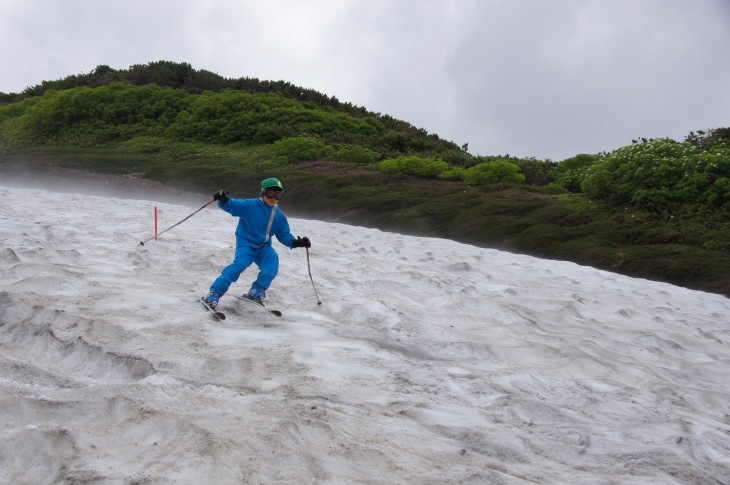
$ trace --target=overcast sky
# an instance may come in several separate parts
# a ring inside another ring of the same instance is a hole
[[[102,63],[118,69],[160,60],[186,62],[229,78],[252,77],[268,80],[284,80],[402,120],[461,145],[468,143],[470,153],[477,155],[506,154],[558,161],[582,153],[598,153],[628,145],[636,137],[668,137],[680,140],[691,131],[730,125],[730,0],[135,0],[0,0],[0,92],[18,92],[41,82],[89,72]]]

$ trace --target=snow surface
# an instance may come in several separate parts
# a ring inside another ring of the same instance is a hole
[[[311,237],[311,269],[322,306],[318,306],[307,269],[306,253],[274,243],[281,257],[281,272],[269,292],[268,305],[284,312],[281,319],[227,296],[220,302],[229,319],[219,323],[196,301],[232,257],[236,219],[217,209],[203,211],[155,241],[138,245],[152,234],[152,206],[159,206],[161,230],[179,221],[198,207],[0,186],[0,482],[5,483],[374,483],[607,484],[730,483],[730,300],[722,296],[619,275],[566,262],[546,260],[460,244],[448,240],[410,237],[361,227],[290,218],[293,234]],[[252,267],[231,290],[244,293],[254,276]]]

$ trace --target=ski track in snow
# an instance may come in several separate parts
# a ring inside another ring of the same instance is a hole
[[[437,239],[409,237],[360,227],[290,218],[293,234],[310,236],[312,272],[322,305],[317,306],[303,249],[289,250],[274,241],[282,263],[266,304],[285,313],[280,319],[226,296],[218,306],[229,318],[219,323],[196,301],[232,257],[236,219],[216,209],[206,210],[141,248],[138,243],[152,235],[152,206],[159,206],[160,230],[186,217],[195,207],[0,186],[0,482],[5,483],[374,483],[607,484],[730,483],[730,300],[722,296],[619,275],[566,262],[539,259]],[[252,266],[231,289],[238,295],[246,291],[256,271]]]

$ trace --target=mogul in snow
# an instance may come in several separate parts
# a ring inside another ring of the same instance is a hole
[[[207,296],[204,300],[212,309],[216,307],[220,298],[227,292],[232,283],[237,281],[241,273],[254,262],[260,270],[256,279],[245,296],[250,299],[262,303],[271,284],[278,272],[279,264],[278,255],[272,246],[272,234],[282,244],[290,248],[311,247],[308,237],[295,237],[291,234],[287,218],[278,205],[285,191],[282,184],[277,178],[268,178],[262,181],[259,198],[241,199],[229,198],[227,192],[221,190],[213,195],[220,208],[235,217],[240,217],[235,234],[237,240],[234,261],[227,266],[213,283]]]

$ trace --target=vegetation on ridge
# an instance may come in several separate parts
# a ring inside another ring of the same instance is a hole
[[[567,260],[730,295],[730,128],[719,128],[690,134],[683,141],[639,139],[610,153],[580,154],[560,162],[504,156],[474,156],[466,149],[406,123],[288,83],[245,79],[231,80],[181,64],[162,61],[118,71],[102,65],[90,73],[55,81],[46,81],[19,94],[0,93],[0,155],[5,166],[15,160],[117,173],[137,173],[187,189],[211,191],[224,186],[235,193],[242,187],[253,188],[265,176],[274,174],[286,180],[289,212],[375,226]]]

